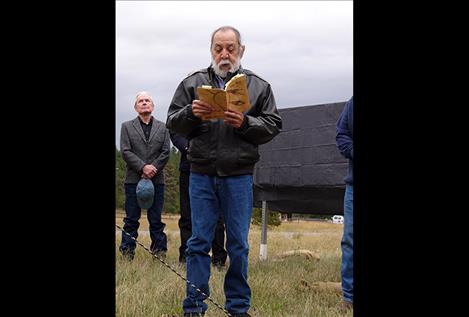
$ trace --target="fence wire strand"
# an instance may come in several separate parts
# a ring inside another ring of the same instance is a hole
[[[232,317],[233,316],[220,305],[214,301],[211,297],[206,294],[195,285],[186,278],[176,271],[172,266],[167,263],[159,256],[155,253],[154,253],[135,238],[123,229],[123,228],[116,224],[116,227],[120,230],[125,234],[132,238],[138,245],[145,249],[148,253],[161,262],[164,266],[168,268],[178,276],[182,279],[189,285],[194,288],[208,300],[227,315],[228,316]]]

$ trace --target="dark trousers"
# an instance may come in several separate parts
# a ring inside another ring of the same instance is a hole
[[[150,249],[154,252],[159,251],[167,251],[167,235],[164,233],[165,223],[163,223],[161,218],[164,201],[164,184],[155,184],[155,193],[153,205],[147,210],[147,216],[149,224],[149,229],[151,241]],[[123,229],[136,239],[138,236],[139,220],[141,216],[141,209],[138,204],[136,196],[136,190],[137,184],[125,184],[125,195],[126,193],[125,206],[126,216],[124,219],[124,224]],[[136,246],[135,241],[123,232],[122,235],[122,240],[119,250],[124,253],[126,252],[133,253]]]
[[[189,181],[190,171],[185,172],[180,172],[179,182],[180,198],[180,206],[181,216],[178,223],[180,229],[181,243],[179,250],[179,261],[185,262],[185,252],[187,248],[187,240],[192,236],[191,214],[191,210],[189,194]],[[217,224],[214,239],[212,242],[212,262],[225,264],[227,257],[227,252],[224,247],[225,243],[225,227],[222,214],[221,212]]]

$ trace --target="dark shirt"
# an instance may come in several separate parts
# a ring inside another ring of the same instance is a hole
[[[346,103],[342,112],[338,120],[336,128],[336,143],[339,150],[342,155],[349,160],[349,164],[348,173],[344,179],[345,184],[353,185],[353,95],[352,98]]]
[[[138,117],[139,120],[141,125],[147,142],[149,141],[150,134],[152,126],[153,118],[154,117],[151,117],[149,123],[147,124],[142,121],[140,117]]]
[[[185,137],[181,135],[174,132],[170,131],[170,137],[173,144],[180,152],[181,154],[181,158],[179,166],[179,171],[182,172],[189,172],[190,170],[190,163],[187,159],[187,157],[188,139]]]

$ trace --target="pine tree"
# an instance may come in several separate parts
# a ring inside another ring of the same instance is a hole
[[[124,187],[124,182],[126,171],[126,166],[121,154],[119,150],[118,151],[116,147],[116,184],[115,188],[116,192],[116,208],[120,209],[124,209],[125,192]]]
[[[164,169],[165,177],[165,200],[164,204],[163,211],[169,213],[179,213],[180,208],[179,199],[179,170],[180,152],[174,147],[172,146],[169,160]]]
[[[269,211],[268,214],[267,224],[270,226],[277,226],[281,225],[280,217],[280,213],[279,212]],[[251,222],[253,225],[261,225],[262,223],[262,209],[260,208],[253,208],[253,210]]]

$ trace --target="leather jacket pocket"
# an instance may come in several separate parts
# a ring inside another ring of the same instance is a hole
[[[256,163],[259,159],[260,156],[258,152],[258,146],[255,145],[251,143],[245,141],[241,141],[239,146],[238,149],[238,163],[243,165],[246,164],[252,164]]]
[[[189,145],[187,153],[187,157],[190,162],[199,163],[210,163],[209,153],[210,155],[210,133],[207,133],[211,130],[209,125],[204,125],[198,129],[199,134],[195,137],[191,138],[189,141]]]

